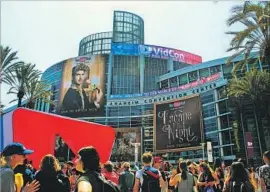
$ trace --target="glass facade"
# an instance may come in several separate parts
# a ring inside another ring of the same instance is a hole
[[[198,80],[207,78],[220,72],[221,76],[220,79],[229,81],[232,77],[232,69],[235,64],[226,64],[227,58],[223,58],[188,67],[189,65],[168,59],[153,58],[143,55],[109,55],[112,42],[120,42],[136,44],[144,44],[144,22],[141,17],[134,14],[122,11],[115,11],[113,21],[113,32],[106,32],[89,35],[81,40],[79,50],[79,56],[87,54],[101,54],[105,56],[106,60],[106,86],[105,93],[108,104],[110,101],[110,96],[122,96],[128,94],[138,94],[142,95],[148,92],[174,88],[194,82]],[[249,102],[244,103],[243,121],[240,120],[240,114],[235,105],[226,95],[226,85],[221,85],[210,90],[204,89],[199,85],[193,89],[201,90],[200,95],[202,107],[204,136],[204,142],[208,141],[212,142],[214,158],[219,156],[227,160],[232,160],[236,157],[245,157],[243,130],[247,132],[252,132],[254,143],[255,154],[259,159],[258,137],[256,130],[256,126],[253,109]],[[114,128],[141,128],[142,132],[142,145],[143,151],[153,151],[153,104],[149,104],[145,102],[144,104],[131,105],[125,106],[106,106],[106,114],[102,117],[85,117],[80,119],[92,122],[108,125]],[[42,79],[47,81],[51,86],[53,94],[51,99],[57,104],[63,67],[63,63],[59,62],[48,69],[43,74]],[[169,153],[168,160],[179,160],[179,157],[197,160],[202,157],[203,150],[196,150],[174,153]],[[36,109],[49,112],[54,113],[54,107],[46,104],[41,101],[36,103]],[[246,71],[255,66],[259,69],[269,70],[269,66],[254,62],[249,63],[246,68]],[[266,130],[270,128],[269,121],[261,117],[263,119],[260,125]],[[267,146],[270,149],[270,133],[266,131],[264,133]],[[135,100],[139,100],[144,98],[138,96],[130,96]],[[235,71],[238,76],[243,75],[244,71]],[[121,100],[126,101],[123,97]]]
[[[138,16],[138,15],[123,11],[116,11],[114,12],[113,29],[113,42],[119,42],[135,44],[144,44],[144,22],[142,18]]]
[[[159,59],[155,58],[145,57],[144,60],[145,61],[144,64],[145,68],[144,69],[144,92],[149,92],[155,90],[157,90],[156,79],[159,76],[167,73],[168,69],[168,60],[163,59]]]
[[[139,58],[136,56],[115,56],[113,57],[112,68],[112,77],[111,92],[113,95],[122,94],[132,94],[139,93],[140,91],[140,73]]]
[[[173,62],[173,69],[174,71],[180,69],[184,68],[190,65],[182,62],[174,61]]]
[[[112,37],[112,32],[102,32],[100,33],[92,34],[84,38],[80,41],[79,50],[79,54],[77,55],[82,56],[88,54],[106,54],[110,53]]]
[[[63,66],[64,62],[59,62],[46,70],[43,74],[41,80],[45,82],[47,84],[51,86],[51,91],[52,95],[50,99],[55,105],[53,105],[48,103],[42,102],[42,99],[37,99],[35,109],[42,111],[47,111],[51,113],[55,113],[55,106],[58,102],[62,76]]]

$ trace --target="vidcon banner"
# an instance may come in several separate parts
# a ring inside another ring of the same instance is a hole
[[[112,54],[117,55],[143,55],[149,57],[166,59],[171,58],[175,61],[182,62],[188,64],[198,64],[202,62],[202,57],[188,52],[171,48],[162,47],[153,45],[137,44],[116,43],[112,43]]]
[[[203,134],[203,127],[200,97],[197,93],[196,95],[185,97],[182,99],[164,103],[159,103],[154,105],[154,148],[156,152],[164,152],[173,151],[175,152],[180,151],[191,150],[195,150],[200,148],[200,144],[202,140]]]

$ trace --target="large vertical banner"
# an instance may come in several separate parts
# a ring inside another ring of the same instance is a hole
[[[111,160],[112,161],[116,162],[117,161],[135,161],[135,143],[140,143],[141,141],[141,129],[139,128],[118,128],[114,129],[116,132],[116,136],[114,146],[112,151]],[[138,150],[138,155],[140,158],[140,150]]]
[[[193,150],[200,149],[200,144],[203,138],[203,123],[201,107],[200,96],[198,94],[183,98],[182,99],[163,103],[156,103],[154,106],[154,150],[161,153],[166,152],[173,152],[189,150]]]
[[[105,62],[104,58],[100,55],[91,55],[87,56],[83,56],[70,59],[66,60],[64,65],[59,97],[58,101],[57,114],[70,117],[101,116],[104,112],[104,108],[105,72]]]
[[[207,156],[208,162],[213,162],[213,155],[212,142],[208,142],[206,143],[207,145]]]
[[[247,132],[245,133],[246,141],[246,145],[248,158],[253,158],[254,156],[254,152],[253,139],[252,134],[251,132]]]

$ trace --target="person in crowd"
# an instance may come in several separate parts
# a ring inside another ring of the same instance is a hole
[[[23,189],[23,192],[36,192],[39,188],[39,182],[35,180],[30,183],[25,183],[23,179],[23,175],[20,173],[14,174],[14,170],[18,165],[22,165],[23,164],[25,159],[26,159],[26,155],[29,155],[33,153],[33,150],[26,149],[24,145],[20,143],[11,143],[4,148],[1,154],[0,166],[0,181],[1,191],[6,192],[19,192]]]
[[[160,192],[162,187],[164,186],[164,181],[159,170],[158,170],[151,166],[153,158],[151,153],[145,153],[142,155],[142,159],[143,169],[140,170],[136,172],[134,189],[133,192],[140,192],[138,191],[145,192]]]
[[[26,158],[23,163],[24,164],[20,164],[15,167],[14,170],[13,169],[15,175],[18,174],[22,174],[23,178],[24,184],[29,183],[31,183],[34,179],[34,175],[31,169],[29,169],[27,165],[28,161]]]
[[[111,161],[107,161],[104,165],[104,171],[102,171],[102,173],[106,179],[112,181],[116,184],[118,184],[119,176],[113,169],[114,166],[112,162]]]
[[[243,163],[245,169],[248,171],[247,168],[248,168],[247,163],[248,162],[244,159],[240,158],[236,161],[239,162]]]
[[[134,173],[135,176],[136,172],[137,171],[139,170],[138,166],[135,165],[135,163],[131,163],[130,166],[130,170],[133,174]]]
[[[68,167],[67,163],[63,163],[61,166],[61,170],[64,176],[70,177],[68,176],[70,176],[68,171]]]
[[[153,162],[153,167],[158,170],[160,171],[162,178],[164,182],[164,186],[161,188],[161,192],[165,192],[166,191],[168,187],[168,183],[166,177],[166,175],[163,169],[162,168],[164,162],[163,162],[162,158],[157,156],[158,157],[154,157]]]
[[[221,170],[222,168],[222,162],[220,158],[218,157],[217,157],[214,162],[213,168],[214,170],[215,171],[220,168]]]
[[[130,164],[128,162],[124,162],[122,166],[124,171],[120,174],[119,179],[119,185],[121,192],[132,192],[133,190],[134,182],[135,178],[133,173],[130,170]]]
[[[179,174],[175,174],[177,173],[174,171],[171,176],[169,184],[170,186],[174,186],[177,185],[178,192],[192,192],[193,190],[194,185],[195,187],[195,182],[194,178],[192,174],[188,172],[187,167],[187,163],[185,161],[181,161],[179,164],[180,172]]]
[[[59,172],[60,168],[60,166],[54,156],[50,154],[48,154],[43,157],[40,164],[40,170],[36,172],[35,178],[40,184],[40,188],[38,192],[70,192],[70,186],[68,178]]]
[[[254,191],[254,187],[251,183],[248,173],[245,168],[243,163],[239,162],[234,162],[232,163],[230,173],[228,177],[225,181],[223,192],[230,192],[237,191],[241,192],[242,190],[241,188],[243,188],[242,183],[245,184],[245,188],[247,189],[242,189],[245,191]]]
[[[209,166],[205,162],[201,162],[199,166],[200,170],[200,174],[198,178],[198,183],[197,181],[198,188],[200,192],[209,191],[214,191],[215,179],[213,175]]]
[[[256,189],[258,189],[258,182],[255,176],[255,171],[254,167],[250,167],[252,168],[248,168],[250,180],[253,185],[255,188]]]
[[[264,165],[259,168],[259,172],[260,182],[259,182],[261,186],[262,191],[270,192],[270,151],[266,151],[263,155],[263,158],[265,165]]]
[[[97,151],[94,147],[90,146],[87,147],[81,148],[78,153],[78,158],[75,163],[76,165],[76,170],[82,173],[78,179],[76,185],[76,187],[75,192],[98,192],[102,190],[96,181],[94,174],[95,173],[99,176],[101,171],[100,164],[100,159],[99,155]]]
[[[216,184],[216,192],[221,192],[223,190],[224,184],[224,173],[222,168],[221,167],[217,167],[215,171],[215,173],[218,179],[218,182]]]
[[[74,168],[71,170],[71,174],[69,178],[71,188],[71,192],[74,192],[76,187],[76,183],[79,177],[79,173],[77,172],[76,168]]]
[[[67,161],[66,163],[67,167],[67,172],[69,177],[71,174],[71,172],[74,167],[74,163],[71,161]]]

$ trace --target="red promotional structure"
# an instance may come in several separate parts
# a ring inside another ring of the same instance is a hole
[[[37,168],[39,164],[42,157],[47,154],[54,154],[55,136],[59,135],[63,138],[74,154],[77,154],[78,150],[83,147],[88,146],[94,146],[97,150],[99,152],[100,158],[103,163],[109,160],[113,146],[115,138],[115,132],[113,128],[106,126],[102,125],[78,120],[55,115],[45,113],[27,109],[19,108],[14,111],[12,115],[13,139],[14,142],[19,142],[25,145],[25,147],[34,150],[33,154],[29,155],[29,159],[33,161],[33,166]]]

